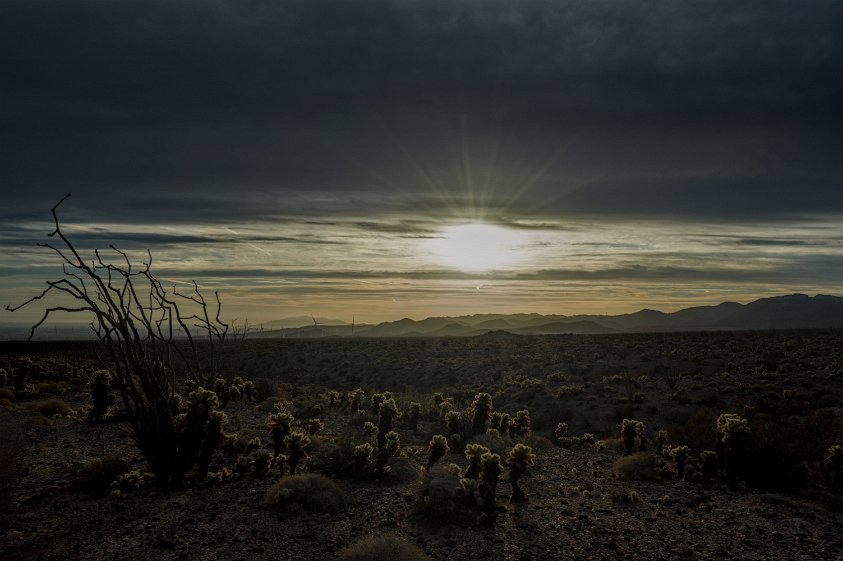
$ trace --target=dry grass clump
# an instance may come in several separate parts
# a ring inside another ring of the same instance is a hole
[[[638,452],[630,455],[621,457],[614,463],[613,470],[616,475],[621,479],[626,480],[650,480],[657,479],[662,468],[665,462],[659,457],[654,454],[646,452]]]
[[[32,403],[29,407],[33,410],[48,417],[55,415],[60,415],[64,416],[72,413],[72,408],[65,401],[56,399],[49,399]]]
[[[340,554],[339,559],[343,561],[432,561],[430,557],[419,548],[406,540],[396,536],[384,535],[386,536],[368,536],[359,540],[345,549]]]
[[[130,471],[131,465],[124,459],[118,456],[113,455],[102,458],[95,459],[81,467],[76,474],[83,488],[94,494],[104,494],[110,484],[120,476]]]
[[[37,382],[34,387],[39,394],[48,394],[65,396],[68,392],[68,384],[65,382],[53,381]]]
[[[0,400],[7,400],[14,403],[16,397],[14,391],[10,388],[2,387],[4,388],[0,388]]]
[[[271,506],[286,506],[295,505],[309,511],[320,512],[336,512],[344,508],[348,501],[346,493],[333,481],[323,475],[314,473],[304,473],[283,478],[270,488],[266,497],[266,503]]]

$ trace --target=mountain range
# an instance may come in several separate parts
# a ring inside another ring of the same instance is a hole
[[[837,296],[794,294],[760,299],[747,304],[725,302],[718,305],[693,307],[669,313],[646,309],[634,313],[618,315],[577,315],[573,316],[532,314],[481,314],[451,317],[433,317],[418,321],[407,318],[375,325],[359,324],[353,327],[353,335],[363,337],[420,337],[500,335],[583,334],[612,333],[747,330],[843,328],[843,298]],[[343,322],[318,318],[316,325],[310,317],[284,319],[264,324],[264,330],[249,337],[347,337],[352,335],[352,325]]]

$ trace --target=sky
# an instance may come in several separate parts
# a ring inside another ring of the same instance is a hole
[[[0,305],[20,303],[63,274],[55,255],[37,246],[52,229],[50,208],[68,192],[73,195],[58,208],[65,232],[83,253],[113,244],[141,262],[151,250],[155,274],[172,285],[196,280],[205,291],[219,290],[227,316],[259,322],[307,313],[363,322],[489,312],[620,313],[646,308],[665,310],[799,292],[843,295],[843,4],[836,0],[362,0],[123,0],[0,0]],[[44,308],[38,303],[17,312],[0,311],[0,323],[32,322]]]

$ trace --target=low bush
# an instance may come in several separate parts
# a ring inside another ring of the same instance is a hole
[[[69,404],[64,401],[56,399],[50,399],[32,403],[30,406],[31,409],[39,413],[48,417],[51,417],[55,415],[61,415],[63,416],[71,414],[73,411]]]
[[[430,557],[419,548],[406,540],[396,536],[382,535],[364,537],[342,551],[339,557],[340,561],[431,561]]]
[[[637,452],[620,458],[614,463],[613,470],[616,475],[621,479],[626,480],[650,480],[657,479],[664,464],[664,460],[655,454],[644,452]]]
[[[121,457],[117,456],[108,456],[93,460],[83,466],[77,471],[76,475],[83,489],[94,495],[104,495],[111,483],[117,479],[117,477],[130,471],[131,467],[129,463]]]
[[[337,512],[346,506],[348,499],[346,494],[335,482],[321,474],[311,473],[305,473],[282,478],[269,489],[266,498],[266,503],[271,506],[285,507],[294,506],[313,512]]]

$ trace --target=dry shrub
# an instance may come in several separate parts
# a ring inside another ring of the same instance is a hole
[[[0,388],[0,399],[7,400],[14,403],[16,397],[14,392],[11,388],[7,388],[3,387],[5,388]]]
[[[675,445],[686,445],[696,452],[715,449],[718,438],[716,430],[716,424],[719,414],[715,411],[708,409],[701,409],[696,412],[685,422],[668,426],[667,429],[671,443]]]
[[[270,488],[266,497],[266,504],[273,506],[283,506],[296,505],[307,510],[317,512],[336,512],[342,509],[348,502],[347,495],[335,482],[320,474],[314,473],[306,473],[283,478]]]
[[[432,559],[418,547],[404,539],[396,536],[385,535],[383,536],[368,536],[359,540],[341,552],[339,558],[343,561],[432,561]]]
[[[8,421],[0,422],[0,491],[2,491],[12,483],[19,471],[20,437],[18,429]]]
[[[62,396],[67,394],[68,390],[68,384],[65,382],[48,381],[50,382],[40,382],[35,384],[35,388],[39,394],[61,395]]]
[[[118,476],[128,472],[131,468],[130,464],[124,459],[118,456],[111,455],[100,459],[95,459],[85,465],[77,471],[76,475],[83,487],[93,494],[104,494],[109,484],[115,480]]]
[[[48,417],[42,416],[35,416],[28,419],[27,423],[31,426],[41,428],[53,427],[55,424],[53,420]]]
[[[253,394],[256,401],[260,403],[270,398],[275,399],[279,396],[279,389],[276,383],[269,379],[261,378],[256,380],[255,380]]]
[[[68,415],[72,412],[72,408],[65,401],[56,399],[50,399],[32,403],[29,408],[48,417],[55,415]]]
[[[663,459],[651,453],[645,452],[640,452],[619,458],[615,463],[613,469],[616,475],[622,479],[627,480],[648,480],[657,479],[659,472],[664,464]]]
[[[4,398],[0,398],[0,407],[6,408],[10,408],[13,406],[13,402],[9,400]]]

